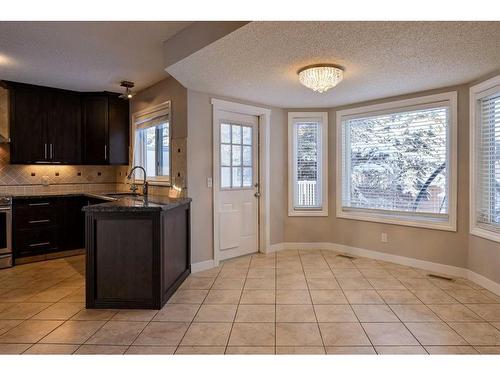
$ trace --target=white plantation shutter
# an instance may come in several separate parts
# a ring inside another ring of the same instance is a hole
[[[411,108],[401,108],[383,112],[366,113],[342,118],[342,210],[376,210],[382,213],[437,217],[448,217],[448,160],[450,116],[450,102],[446,102],[430,103]]]
[[[321,193],[321,123],[312,119],[297,119],[294,123],[294,186],[294,208],[321,208]]]
[[[500,231],[500,90],[490,95],[479,99],[478,106],[477,120],[479,120],[479,128],[476,147],[478,152],[477,156],[476,177],[477,188],[476,205],[476,220],[479,225],[487,225],[491,230]]]

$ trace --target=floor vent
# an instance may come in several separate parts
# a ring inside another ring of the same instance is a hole
[[[435,278],[448,281],[455,281],[455,279],[453,279],[453,278],[440,275],[433,274],[429,274],[426,276],[433,278]]]
[[[355,257],[348,255],[342,254],[338,254],[337,257],[340,257],[349,259],[353,260],[351,259],[356,259]]]

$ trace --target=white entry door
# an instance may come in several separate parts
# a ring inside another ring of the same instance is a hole
[[[215,117],[217,129],[214,129],[214,162],[216,174],[214,188],[217,194],[215,213],[218,217],[218,244],[215,243],[218,261],[256,252],[259,250],[258,222],[259,212],[258,153],[258,117],[219,110]]]

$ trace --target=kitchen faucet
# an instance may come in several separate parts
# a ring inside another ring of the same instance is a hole
[[[147,177],[145,169],[141,166],[134,166],[130,171],[126,178],[129,180],[131,180],[133,172],[137,169],[141,169],[142,170],[144,175],[143,190],[143,195],[146,196],[148,195],[148,186]]]

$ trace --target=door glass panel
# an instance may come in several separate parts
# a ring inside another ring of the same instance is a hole
[[[243,170],[243,187],[251,187],[253,183],[252,182],[252,168],[250,167],[244,167]]]
[[[232,165],[235,166],[240,166],[241,164],[241,146],[237,145],[233,145],[232,148]]]
[[[232,170],[232,187],[234,188],[238,188],[242,186],[242,172],[241,167],[233,167]]]
[[[231,125],[227,124],[221,124],[221,142],[224,143],[231,143]]]
[[[241,144],[241,126],[239,125],[232,125],[232,143],[235,144]]]
[[[231,168],[229,167],[222,167],[221,170],[221,187],[224,188],[230,188],[231,186]]]
[[[231,166],[231,145],[227,145],[223,144],[221,146],[221,165],[224,166]]]
[[[252,147],[250,146],[243,146],[243,165],[246,166],[251,166],[252,164]]]
[[[252,145],[252,128],[247,126],[243,126],[243,144],[246,145]]]

